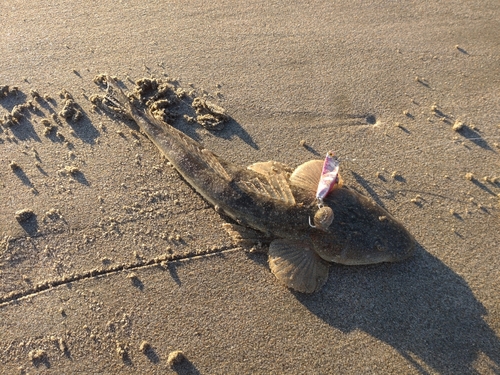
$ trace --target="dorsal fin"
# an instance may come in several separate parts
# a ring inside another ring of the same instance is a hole
[[[246,168],[263,175],[270,175],[278,173],[282,173],[287,174],[292,172],[291,168],[285,164],[274,161],[269,161],[265,162],[258,162],[251,165]]]
[[[315,194],[317,189],[318,185],[320,179],[323,166],[323,160],[312,160],[302,164],[295,169],[290,178],[290,183],[295,186],[302,188],[302,189],[310,191]]]
[[[295,199],[285,176],[281,172],[273,175],[265,175],[259,174],[248,180],[241,180],[237,182],[237,185],[244,190],[250,193],[269,199],[278,200],[291,205],[295,204]]]

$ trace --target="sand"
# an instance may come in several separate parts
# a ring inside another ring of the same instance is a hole
[[[500,122],[499,9],[496,1],[453,1],[442,4],[368,2],[303,3],[251,1],[243,5],[232,2],[101,2],[90,5],[59,0],[37,4],[10,2],[0,13],[0,118],[9,111],[15,120],[0,127],[0,373],[221,373],[409,373],[500,373],[500,197]],[[344,183],[369,196],[403,222],[419,243],[416,255],[407,262],[360,267],[332,266],[325,288],[313,295],[296,294],[280,285],[269,270],[265,254],[252,254],[234,246],[221,226],[227,222],[181,179],[133,124],[97,111],[88,98],[101,92],[93,77],[108,72],[132,88],[132,81],[145,77],[169,77],[225,109],[231,119],[222,130],[205,129],[194,122],[182,124],[181,129],[226,159],[244,165],[272,159],[295,167],[332,149],[340,156]],[[183,352],[183,361],[175,362],[176,350]]]

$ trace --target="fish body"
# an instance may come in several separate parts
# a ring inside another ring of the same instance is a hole
[[[231,225],[232,232],[245,233],[245,226],[260,232],[270,241],[269,252],[269,263],[272,271],[283,284],[300,292],[311,293],[319,289],[326,281],[328,274],[328,262],[356,265],[398,261],[409,257],[414,251],[415,241],[403,225],[370,199],[345,186],[339,181],[331,192],[322,199],[322,205],[333,212],[333,220],[328,220],[328,225],[316,227],[309,224],[311,218],[318,214],[318,202],[316,194],[323,167],[323,160],[314,160],[303,164],[294,170],[281,163],[273,162],[257,163],[245,168],[224,160],[185,134],[134,106],[116,84],[108,76],[108,100],[136,122],[142,130],[193,188],[219,211],[236,221],[240,226]]]

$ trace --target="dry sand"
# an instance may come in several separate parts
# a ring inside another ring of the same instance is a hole
[[[0,128],[0,373],[195,373],[395,373],[500,374],[500,221],[499,217],[500,171],[500,12],[497,1],[401,2],[266,2],[145,2],[135,1],[79,3],[55,0],[30,4],[16,0],[0,7],[0,85],[18,86],[18,91],[0,99],[1,114],[32,99],[39,110],[24,109],[18,125]],[[175,77],[187,88],[191,82],[199,94],[208,93],[234,119],[220,132],[210,132],[194,124],[182,129],[228,160],[244,165],[273,159],[294,166],[333,149],[343,158],[343,176],[347,184],[372,197],[404,223],[420,244],[415,258],[399,264],[358,267],[332,266],[328,282],[320,292],[309,296],[294,293],[279,285],[268,269],[265,255],[248,253],[233,246],[221,227],[224,222],[162,159],[153,145],[143,136],[130,131],[133,125],[95,112],[88,98],[99,91],[92,78],[104,71],[117,76],[125,83],[149,75]],[[69,91],[83,116],[79,121],[53,116],[63,109],[62,89]],[[186,358],[176,365],[170,353],[180,349]],[[33,99],[29,90],[36,90],[43,98]]]

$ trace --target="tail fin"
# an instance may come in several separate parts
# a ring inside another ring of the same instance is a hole
[[[106,89],[105,103],[107,107],[111,110],[125,115],[133,119],[136,111],[129,99],[121,89],[112,78],[108,75],[106,75],[107,91]]]
[[[107,109],[114,112],[127,117],[136,122],[142,131],[155,143],[159,133],[168,128],[170,135],[175,134],[179,137],[188,137],[179,132],[181,135],[177,134],[178,131],[174,129],[169,125],[153,117],[148,110],[144,111],[136,107],[132,101],[127,96],[112,78],[106,75],[107,91],[102,103]]]

